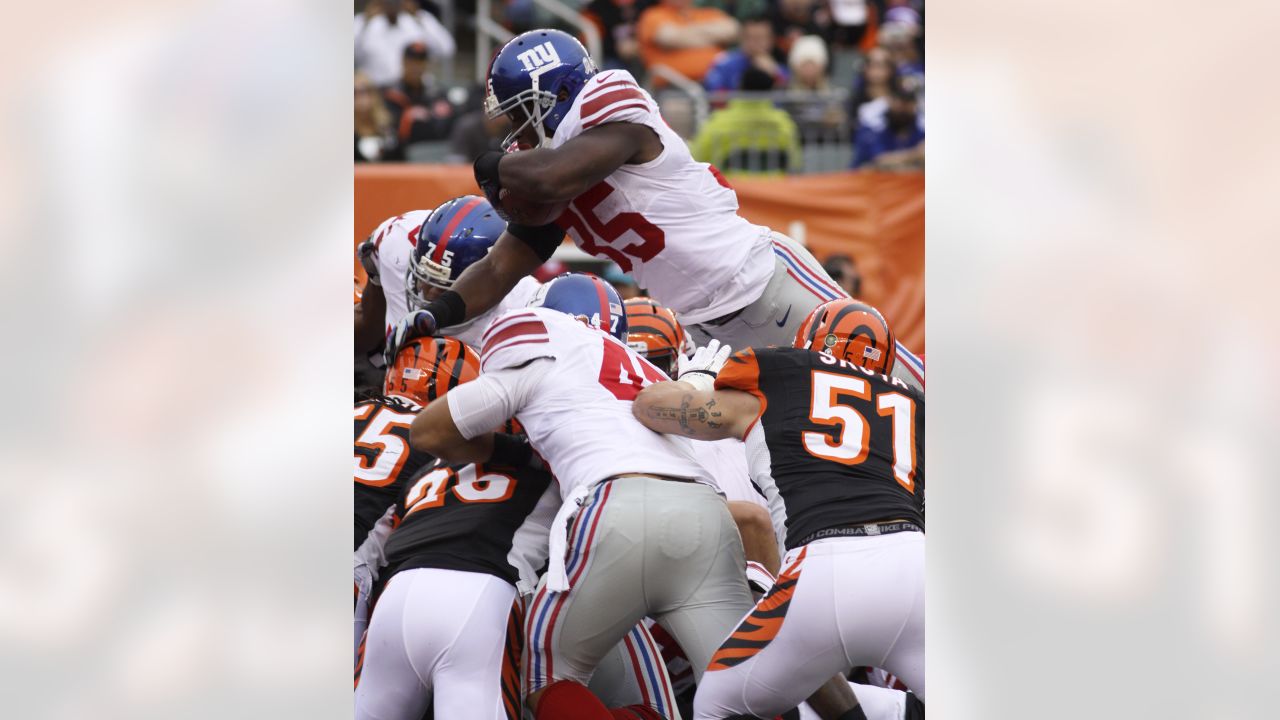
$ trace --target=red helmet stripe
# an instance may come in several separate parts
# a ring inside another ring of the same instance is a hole
[[[604,282],[599,278],[592,276],[591,278],[596,288],[598,295],[601,311],[601,329],[610,334],[612,326],[608,297],[605,288]]]
[[[449,239],[457,227],[461,222],[471,211],[474,207],[484,201],[481,197],[473,197],[458,211],[457,211],[444,230],[436,247],[431,257],[432,262],[441,263]]]

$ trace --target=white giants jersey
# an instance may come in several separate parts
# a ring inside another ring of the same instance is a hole
[[[455,338],[478,351],[483,333],[492,320],[512,310],[526,307],[542,286],[533,276],[524,276],[516,285],[497,305],[484,313],[464,323],[440,329],[441,335]]]
[[[723,440],[694,442],[696,456],[714,478],[718,487],[727,501],[751,502],[767,509],[766,499],[752,484],[745,443],[737,438],[728,438]]]
[[[390,330],[408,311],[406,292],[408,271],[420,228],[431,214],[431,210],[415,210],[385,220],[371,236],[378,248],[378,269],[383,292],[386,299],[385,330]]]
[[[739,215],[736,194],[712,166],[694,160],[684,140],[666,125],[653,98],[625,70],[599,72],[588,81],[549,141],[554,149],[583,132],[603,123],[626,122],[645,125],[656,132],[665,148],[655,160],[639,165],[627,164],[573,200],[559,221],[583,251],[616,262],[660,303],[672,309],[683,323],[701,323],[739,310],[760,297],[775,267],[768,228],[750,223]]]
[[[481,354],[481,374],[516,368],[539,376],[522,406],[513,408],[530,441],[551,468],[565,498],[614,474],[646,473],[697,479],[710,482],[706,472],[689,454],[688,445],[644,427],[632,416],[632,401],[643,387],[666,378],[659,370],[615,338],[564,313],[544,308],[528,308],[501,315],[485,332]],[[539,358],[554,358],[551,362],[532,362]]]

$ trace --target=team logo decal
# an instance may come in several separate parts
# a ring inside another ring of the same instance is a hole
[[[549,41],[517,55],[525,71],[532,71],[536,69],[544,69],[561,64],[561,60],[554,46]]]

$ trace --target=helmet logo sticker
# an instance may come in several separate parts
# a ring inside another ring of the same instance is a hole
[[[551,42],[546,42],[517,55],[525,71],[530,71],[547,66],[559,65],[561,60],[555,48]]]

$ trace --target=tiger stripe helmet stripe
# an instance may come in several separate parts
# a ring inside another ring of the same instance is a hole
[[[876,372],[887,373],[892,369],[896,356],[896,341],[889,325],[881,313],[871,305],[848,298],[839,298],[820,305],[812,311],[798,330],[792,346],[825,353]]]
[[[460,384],[475,379],[479,373],[479,357],[476,352],[455,338],[445,337],[428,337],[411,340],[397,354],[384,379],[383,395],[401,397],[424,407]]]

